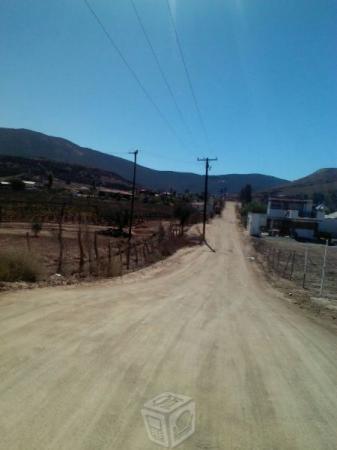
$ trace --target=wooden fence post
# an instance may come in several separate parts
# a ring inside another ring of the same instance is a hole
[[[281,252],[280,248],[277,253],[277,270],[279,273],[280,262]]]
[[[84,262],[84,254],[82,238],[82,230],[81,223],[79,220],[78,229],[78,234],[77,232],[79,251],[79,270],[80,274],[83,270]]]
[[[286,275],[287,270],[292,256],[292,253],[290,252],[287,259],[285,267],[283,273],[283,277],[287,276]]]
[[[58,234],[59,250],[59,254],[57,270],[58,273],[62,273],[63,265],[63,253],[64,249],[63,236],[63,222],[65,205],[63,204],[61,208],[61,210],[58,223]]]
[[[89,266],[89,271],[90,275],[93,271],[92,262],[92,253],[91,242],[90,233],[88,225],[87,219],[86,217],[85,226],[85,241],[87,249],[88,258]]]
[[[321,276],[320,289],[319,294],[320,298],[322,296],[324,284],[325,276],[326,263],[328,244],[329,242],[327,238],[326,243],[324,253],[322,269]]]
[[[275,270],[275,260],[276,252],[276,248],[273,248],[272,257],[272,269]]]
[[[27,248],[30,253],[31,250],[30,240],[30,236],[29,232],[26,232],[26,238]]]
[[[99,252],[98,243],[97,231],[94,231],[94,248],[96,263],[97,272],[99,272],[100,268]]]
[[[137,248],[137,244],[138,243],[134,244],[135,256],[136,265],[138,266],[138,253]]]
[[[111,276],[111,255],[112,257],[111,250],[111,243],[112,242],[108,241],[108,276]]]
[[[119,250],[120,264],[121,272],[121,276],[123,272],[123,253],[120,243],[118,246]]]
[[[302,287],[305,288],[306,277],[307,273],[308,259],[308,247],[305,248],[304,261],[304,267],[303,278]]]
[[[292,257],[291,265],[291,269],[290,278],[288,279],[292,280],[293,278],[294,267],[295,265],[296,252],[294,250]]]

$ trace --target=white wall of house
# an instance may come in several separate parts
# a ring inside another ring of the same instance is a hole
[[[304,202],[294,199],[276,199],[271,198],[268,202],[267,213],[268,219],[298,218],[300,210],[306,216],[310,216],[312,211],[313,205],[313,200],[308,200]]]
[[[266,214],[249,212],[248,215],[247,223],[247,227],[248,233],[252,236],[260,236],[261,232],[261,227],[266,226],[267,222],[267,216]]]
[[[319,210],[317,211],[316,212],[316,217],[318,220],[322,220],[322,222],[325,218],[325,214],[324,211]]]
[[[267,214],[268,218],[274,219],[281,218],[285,218],[286,210],[277,209],[273,209],[268,205]]]

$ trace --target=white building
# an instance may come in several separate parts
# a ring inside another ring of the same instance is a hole
[[[261,232],[261,228],[267,225],[267,214],[249,212],[248,214],[247,223],[247,227],[248,233],[252,236],[260,236]]]
[[[255,213],[248,213],[247,228],[250,235],[255,236],[260,236],[261,232],[261,228],[266,227],[272,233],[292,236],[299,239],[311,240],[319,238],[337,239],[337,213],[327,216],[324,215],[324,207],[321,205],[313,209],[313,200],[303,200],[294,198],[280,197],[270,197],[268,203],[267,214]]]
[[[295,219],[298,217],[312,217],[313,204],[313,200],[305,200],[283,197],[270,197],[268,201],[267,214],[267,219]]]

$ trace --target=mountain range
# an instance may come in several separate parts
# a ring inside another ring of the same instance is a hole
[[[336,211],[337,207],[337,168],[325,168],[316,171],[313,173],[307,176],[286,184],[271,188],[262,193],[265,199],[270,195],[280,196],[279,195],[294,197],[294,196],[313,199],[315,204],[323,203],[331,211]]]
[[[132,179],[133,165],[131,161],[95,150],[77,145],[68,140],[25,129],[0,128],[0,155],[14,156],[29,159],[48,160],[95,169],[99,169],[113,174],[118,178],[130,181]],[[167,191],[172,189],[178,192],[203,192],[204,176],[198,174],[187,172],[161,171],[138,165],[137,170],[137,181],[138,185],[159,191]],[[215,194],[222,192],[237,193],[247,184],[251,184],[254,191],[266,190],[281,185],[287,185],[289,181],[275,177],[261,174],[229,174],[225,175],[210,175],[209,180],[209,192]]]

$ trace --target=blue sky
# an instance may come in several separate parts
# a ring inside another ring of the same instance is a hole
[[[174,130],[174,134],[143,93],[105,37],[82,0],[0,0],[0,126],[31,129],[67,138],[81,145],[129,158],[128,151],[139,147],[139,163],[159,169],[201,172],[204,167],[195,160],[199,156],[216,156],[220,159],[212,167],[212,174],[258,172],[293,179],[303,176],[319,168],[337,166],[337,3],[333,0],[170,0],[186,61],[202,116],[209,136],[207,140],[201,126],[177,49],[174,32],[170,22],[166,0],[134,0],[186,122],[185,127],[163,82],[129,0],[90,0],[91,4],[143,84]]]

